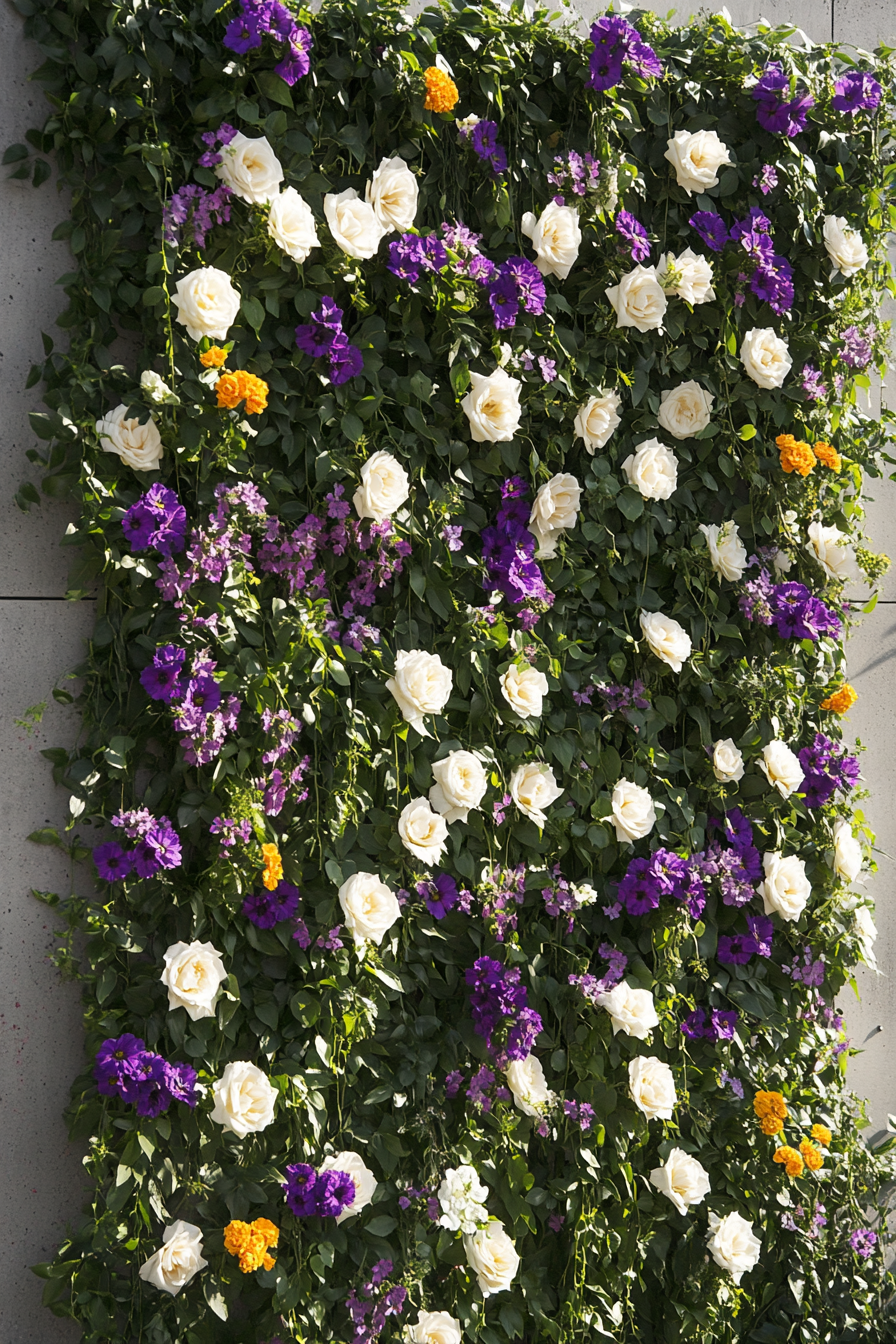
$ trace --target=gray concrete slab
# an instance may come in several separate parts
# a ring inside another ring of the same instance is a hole
[[[891,0],[833,0],[834,12],[834,35],[836,41],[871,50],[880,45],[896,46],[896,7]]]

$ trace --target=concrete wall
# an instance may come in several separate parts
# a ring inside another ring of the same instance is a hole
[[[65,891],[69,880],[61,854],[27,843],[28,832],[66,817],[68,800],[54,789],[40,748],[72,740],[74,722],[49,699],[53,683],[80,658],[83,640],[93,623],[91,603],[64,603],[65,559],[55,545],[68,517],[64,506],[47,506],[25,518],[11,501],[14,490],[28,470],[23,454],[32,441],[26,414],[40,407],[38,390],[23,390],[29,366],[41,357],[40,330],[59,336],[52,323],[64,302],[53,281],[68,267],[64,244],[50,242],[53,229],[67,211],[51,183],[36,192],[29,185],[0,179],[0,216],[4,246],[0,251],[0,533],[6,541],[0,550],[0,981],[0,1204],[8,1252],[0,1261],[0,1344],[75,1344],[79,1331],[39,1308],[41,1283],[28,1272],[30,1265],[51,1255],[78,1207],[82,1189],[81,1154],[68,1145],[61,1116],[69,1086],[82,1061],[78,986],[62,982],[47,957],[56,943],[52,913],[30,896],[29,888]],[[896,728],[888,694],[896,659],[896,575],[889,580],[881,603],[852,643],[851,676],[861,695],[849,725],[868,746],[863,769],[872,797],[867,809],[883,852],[896,856],[896,821],[891,802],[896,790]],[[878,903],[879,959],[889,978],[859,971],[863,1002],[848,1009],[850,1033],[866,1050],[850,1069],[854,1086],[869,1098],[874,1129],[882,1128],[888,1111],[896,1111],[896,1073],[890,1039],[896,1020],[892,972],[896,969],[896,910],[893,863],[881,856],[882,871],[873,885]],[[728,0],[734,22],[747,23],[763,16],[794,22],[819,42],[835,38],[870,48],[882,41],[896,46],[895,0]],[[24,77],[40,60],[21,38],[21,20],[6,0],[0,0],[0,148],[23,138],[26,128],[43,120],[43,99]],[[878,546],[896,556],[896,489],[886,486],[873,510],[873,534]],[[46,719],[32,735],[13,724],[29,704],[50,700]],[[587,20],[604,7],[582,3],[579,8]],[[682,21],[700,7],[678,9]]]

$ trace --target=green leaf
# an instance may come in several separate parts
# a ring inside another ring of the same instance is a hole
[[[290,111],[294,111],[294,103],[290,88],[281,77],[272,71],[256,71],[253,76],[260,93],[269,100]]]
[[[395,1219],[387,1215],[381,1215],[374,1218],[365,1226],[365,1230],[370,1234],[376,1237],[385,1238],[396,1228],[397,1224]]]

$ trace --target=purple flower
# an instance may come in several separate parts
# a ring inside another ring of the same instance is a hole
[[[355,1182],[347,1172],[334,1170],[317,1174],[314,1192],[315,1198],[315,1212],[322,1217],[337,1217],[354,1202],[357,1194]]]
[[[462,536],[463,529],[461,525],[446,524],[442,529],[441,536],[449,551],[453,552],[457,552],[461,551],[463,547]]]
[[[717,956],[719,963],[726,964],[745,965],[750,961],[756,950],[755,942],[751,936],[742,934],[736,934],[732,936],[720,935],[718,941]]]
[[[517,287],[511,276],[503,272],[503,268],[488,289],[488,300],[492,310],[495,328],[501,330],[514,327],[519,310],[519,299]]]
[[[424,899],[428,912],[437,920],[442,920],[456,904],[459,896],[457,884],[453,878],[447,873],[440,873],[430,881],[417,883],[417,893]]]
[[[798,91],[792,99],[785,99],[785,94],[790,92],[790,79],[784,72],[781,62],[768,62],[761,77],[752,91],[752,96],[757,104],[757,120],[764,129],[773,134],[783,134],[792,139],[805,128],[808,113],[815,103],[814,98],[806,91]]]
[[[760,174],[754,177],[752,185],[760,190],[764,196],[768,194],[778,185],[778,174],[776,169],[773,165],[764,164]]]
[[[450,1098],[456,1097],[462,1084],[464,1076],[462,1072],[458,1071],[453,1071],[445,1077],[445,1083],[446,1095]]]
[[[615,221],[615,228],[620,235],[626,248],[630,250],[631,259],[639,263],[649,257],[651,248],[646,230],[633,214],[622,209],[617,215]]]
[[[167,817],[160,817],[147,833],[143,842],[151,852],[158,867],[172,869],[181,866],[182,859],[180,839]]]
[[[722,218],[713,212],[709,211],[697,211],[688,221],[691,227],[695,229],[702,241],[714,251],[719,252],[723,251],[729,240],[729,231]]]
[[[756,955],[767,959],[771,956],[773,937],[773,924],[771,919],[763,915],[755,916],[747,915],[746,919],[751,938],[754,944]]]
[[[421,238],[413,234],[404,234],[400,238],[389,243],[389,258],[386,264],[388,269],[396,276],[413,284],[417,282],[426,262],[426,256]]]
[[[127,1068],[145,1052],[145,1043],[142,1039],[127,1033],[119,1037],[105,1040],[98,1051],[96,1057],[93,1075],[101,1095],[112,1096],[119,1095],[120,1080]]]
[[[488,164],[494,176],[501,176],[508,166],[506,152],[497,142],[498,124],[489,120],[480,120],[467,135],[469,143],[479,158]]]
[[[821,400],[827,395],[827,389],[822,380],[822,373],[811,364],[807,363],[803,368],[802,377],[802,385],[808,400],[813,402]]]
[[[317,1174],[313,1166],[305,1163],[287,1165],[286,1170],[287,1181],[282,1184],[288,1209],[297,1217],[311,1217],[317,1212],[316,1193]]]
[[[318,311],[311,313],[311,322],[299,325],[295,330],[296,347],[313,358],[320,358],[328,354],[338,335],[342,333],[342,312],[329,297],[325,296]]]
[[[631,64],[636,74],[643,78],[661,76],[663,68],[652,48],[641,40],[639,32],[622,17],[609,14],[593,24],[590,33],[593,49],[589,59],[589,74],[586,86],[597,91],[606,91],[618,84],[621,78],[623,65],[626,61]]]
[[[299,888],[282,879],[273,891],[264,890],[251,892],[243,901],[242,912],[257,928],[270,929],[282,921],[293,918],[297,915],[300,898]]]
[[[618,885],[618,897],[630,915],[637,917],[644,915],[657,908],[660,903],[661,887],[659,881],[651,871],[650,862],[644,858],[634,858],[629,864],[625,875]]]
[[[184,1063],[166,1064],[165,1085],[173,1100],[182,1102],[192,1109],[196,1106],[199,1096],[196,1086],[197,1080],[196,1070],[188,1064]]]
[[[108,842],[93,848],[93,858],[100,877],[105,880],[111,882],[126,878],[132,870],[134,862],[131,854],[125,852],[117,842]]]
[[[849,368],[860,371],[865,369],[872,359],[873,349],[871,342],[853,325],[846,328],[841,334],[842,344],[839,351],[839,357]]]
[[[849,1243],[853,1251],[863,1259],[867,1260],[873,1253],[878,1241],[877,1233],[868,1228],[857,1228],[850,1234]]]
[[[142,670],[140,677],[141,684],[151,699],[158,700],[169,703],[174,699],[179,697],[181,692],[180,669],[178,665],[168,663],[159,665],[155,663]]]
[[[835,94],[831,101],[832,109],[852,117],[860,111],[873,111],[879,106],[882,93],[881,84],[867,71],[850,70],[835,81]]]

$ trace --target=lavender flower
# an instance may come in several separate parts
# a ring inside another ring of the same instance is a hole
[[[536,546],[535,538],[528,529],[529,511],[527,486],[519,477],[511,477],[502,485],[502,503],[494,523],[482,530],[483,556],[486,569],[486,586],[497,588],[519,608],[525,608],[534,612],[536,608],[546,609],[554,599],[546,586],[542,572],[534,557]]]
[[[760,190],[763,195],[768,195],[778,184],[778,174],[776,168],[768,163],[763,166],[760,174],[753,178],[752,185]]]
[[[629,250],[632,260],[640,263],[649,257],[651,249],[646,229],[630,212],[623,210],[617,214],[615,221],[615,230],[619,233],[625,248]]]
[[[240,13],[230,21],[222,41],[229,50],[242,55],[261,46],[265,35],[269,35],[288,49],[275,66],[276,72],[290,87],[310,71],[310,51],[313,45],[311,36],[307,29],[296,24],[290,11],[277,0],[240,0]]]
[[[860,1258],[867,1260],[873,1253],[878,1241],[877,1233],[868,1228],[856,1228],[849,1237],[849,1244],[852,1249]]]
[[[757,119],[762,128],[772,134],[783,134],[792,139],[805,128],[809,110],[816,104],[814,98],[806,91],[797,91],[794,97],[789,99],[784,96],[791,91],[790,79],[784,72],[781,62],[767,62],[763,73],[752,91],[752,96],[757,104]]]
[[[836,744],[824,734],[817,733],[811,745],[803,748],[799,753],[799,761],[805,775],[800,786],[807,807],[814,808],[822,806],[827,803],[838,789],[845,793],[854,787],[859,778],[859,758],[847,754],[843,744]]]
[[[486,956],[479,958],[465,973],[466,983],[471,990],[471,1007],[474,1029],[483,1038],[498,1067],[505,1068],[508,1061],[525,1059],[530,1052],[538,1034],[542,1029],[542,1020],[538,1013],[528,1007],[526,988],[520,984],[520,972],[518,968],[505,969],[493,958]]]
[[[461,139],[466,139],[477,156],[488,165],[496,178],[500,176],[507,170],[507,160],[506,151],[497,142],[498,126],[496,122],[481,118],[472,129],[461,128],[459,132]]]
[[[339,1171],[317,1172],[309,1163],[290,1164],[286,1168],[287,1181],[282,1184],[287,1205],[294,1215],[301,1218],[313,1216],[337,1217],[356,1200],[357,1191],[354,1180],[347,1172]]]
[[[329,296],[324,296],[318,310],[310,314],[311,322],[299,325],[295,330],[296,346],[313,359],[327,359],[330,381],[334,385],[340,385],[359,375],[363,370],[363,356],[360,348],[351,344],[343,329],[343,312]]]
[[[144,1040],[129,1034],[105,1040],[97,1053],[94,1069],[94,1077],[101,1095],[119,1098],[134,1106],[141,1117],[155,1117],[166,1112],[174,1099],[194,1108],[198,1099],[195,1070],[188,1064],[168,1064],[162,1056],[146,1049]]]
[[[185,241],[194,243],[200,249],[205,248],[207,235],[213,226],[228,223],[231,217],[231,189],[222,184],[212,192],[197,185],[189,184],[180,188],[165,204],[163,212],[163,236],[168,243],[177,248]],[[215,160],[219,160],[221,156],[214,155]]]
[[[589,972],[581,975],[571,974],[568,978],[568,983],[577,988],[588,1002],[597,1005],[598,998],[612,989],[622,980],[628,963],[628,957],[608,943],[601,943],[598,949],[598,955],[607,962],[607,969],[602,977],[597,977]]]
[[[624,19],[615,15],[607,15],[593,24],[590,33],[593,49],[589,59],[589,75],[586,82],[588,87],[598,91],[607,91],[621,81],[624,63],[630,64],[636,74],[644,78],[662,76],[663,68],[652,48],[642,41],[639,32]]]
[[[882,94],[881,84],[867,71],[850,70],[834,81],[835,94],[831,101],[831,108],[853,118],[859,111],[874,111],[879,105]]]
[[[127,510],[122,519],[122,527],[132,552],[140,552],[151,546],[166,556],[182,551],[185,543],[186,525],[186,512],[175,493],[157,482]]]
[[[729,230],[720,216],[710,211],[697,211],[688,221],[691,227],[695,229],[702,241],[714,251],[719,252],[723,251],[729,240]]]
[[[814,402],[822,400],[827,394],[827,389],[822,380],[821,372],[808,362],[803,368],[802,377],[802,385],[808,400]]]

